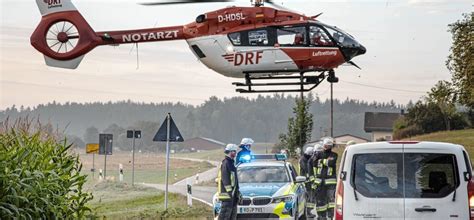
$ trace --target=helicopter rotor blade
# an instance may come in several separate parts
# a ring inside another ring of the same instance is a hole
[[[359,69],[361,70],[361,68],[356,64],[352,61],[348,61],[347,63],[352,65],[353,66],[354,66]]]
[[[280,10],[289,11],[291,12],[292,10],[285,7],[277,3],[274,2],[276,1],[270,0],[265,0],[263,1],[267,4],[273,5],[272,6],[275,8]]]
[[[148,6],[163,5],[182,4],[199,3],[212,3],[227,2],[231,2],[234,0],[165,0],[163,1],[153,2],[149,2],[140,3],[138,4]]]

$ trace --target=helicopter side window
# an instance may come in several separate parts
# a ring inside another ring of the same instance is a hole
[[[305,27],[282,27],[277,29],[277,36],[278,44],[281,46],[306,46],[307,44],[306,29]]]
[[[310,40],[310,45],[313,46],[334,46],[334,44],[330,39],[327,34],[324,30],[317,26],[310,26],[310,30],[309,34]]]
[[[231,41],[233,45],[238,46],[242,45],[241,44],[241,33],[239,32],[235,32],[237,33],[230,33],[228,36]]]
[[[248,42],[250,46],[268,46],[269,44],[268,34],[267,30],[254,30],[248,32]]]

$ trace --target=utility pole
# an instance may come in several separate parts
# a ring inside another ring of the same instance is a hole
[[[304,100],[304,96],[303,92],[304,90],[304,86],[302,82],[303,82],[304,78],[304,73],[300,73],[300,83],[301,81],[300,90],[301,104],[303,104]],[[300,150],[300,156],[303,156],[304,152],[304,150],[302,144],[302,135],[304,123],[301,123],[300,132],[299,142]]]
[[[333,134],[333,122],[334,124],[333,119],[333,82],[330,82],[330,103],[331,107],[330,105],[331,110],[329,111],[331,111],[330,116],[330,135],[331,137],[335,136]]]
[[[166,121],[167,121],[167,129],[166,148],[166,173],[165,182],[166,186],[165,191],[165,210],[167,210],[168,206],[168,183],[169,165],[169,154],[170,148],[169,150],[170,134],[170,113],[168,113]]]
[[[330,70],[328,74],[328,76],[327,81],[330,82],[330,112],[330,136],[333,137],[334,137],[334,132],[333,134],[334,129],[333,112],[334,111],[333,106],[333,83],[337,83],[339,81],[338,77],[335,76],[335,74],[334,70]]]

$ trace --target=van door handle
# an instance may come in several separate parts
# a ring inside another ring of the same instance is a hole
[[[428,207],[424,207],[420,208],[415,208],[415,211],[420,212],[434,212],[438,211],[434,208]]]

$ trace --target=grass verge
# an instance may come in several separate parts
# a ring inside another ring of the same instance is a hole
[[[185,219],[212,219],[212,208],[198,201],[193,201],[193,207],[187,206],[185,197],[174,193],[169,193],[168,211],[164,209],[164,192],[156,189],[140,186],[132,186],[128,184],[111,182],[103,182],[95,185],[93,190],[94,198],[89,204],[95,215],[98,219]]]

